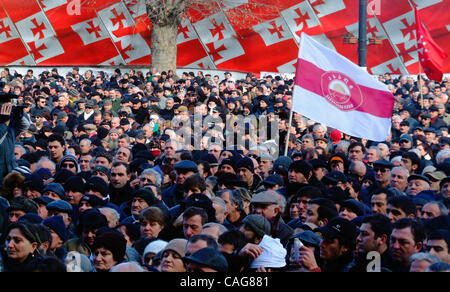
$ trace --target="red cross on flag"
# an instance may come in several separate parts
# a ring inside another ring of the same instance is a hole
[[[292,104],[293,110],[317,122],[323,123],[350,135],[375,141],[384,141],[389,137],[391,126],[391,119],[394,102],[394,97],[385,84],[381,83],[355,64],[338,53],[322,45],[306,34],[302,32]]]
[[[429,32],[423,25],[418,12],[417,7],[415,7],[416,29],[418,47],[419,61],[421,65],[422,65],[427,76],[429,78],[436,81],[441,82],[443,77],[443,69],[445,60],[448,56],[445,52],[432,38]]]

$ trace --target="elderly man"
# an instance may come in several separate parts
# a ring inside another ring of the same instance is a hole
[[[401,191],[405,191],[408,186],[408,182],[409,172],[406,168],[399,166],[398,167],[394,167],[391,172],[390,185],[390,187],[395,188]]]
[[[282,199],[280,194],[274,191],[266,191],[255,194],[251,200],[251,214],[258,214],[264,216],[271,224],[271,236],[274,238],[279,238],[284,246],[285,245],[293,233],[293,229],[283,222],[281,216],[284,210]]]
[[[412,196],[416,196],[418,194],[423,191],[431,190],[430,182],[428,178],[426,176],[420,175],[410,175],[408,179],[408,186],[406,192],[408,194]]]

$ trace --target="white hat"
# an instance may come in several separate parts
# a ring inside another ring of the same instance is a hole
[[[156,254],[162,250],[164,249],[168,242],[161,240],[157,240],[150,242],[146,247],[143,254],[144,257],[147,253],[152,253]]]
[[[251,263],[250,268],[268,267],[271,268],[281,268],[286,266],[285,258],[287,254],[286,250],[283,246],[278,238],[275,239],[269,236],[265,235],[259,245],[263,250],[260,256],[258,257]]]

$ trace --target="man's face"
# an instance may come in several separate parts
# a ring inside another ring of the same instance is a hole
[[[417,244],[415,243],[413,234],[410,227],[407,227],[402,229],[394,229],[391,235],[390,240],[390,249],[392,256],[393,260],[400,263],[406,264],[409,262],[409,258],[415,253],[420,251],[421,247],[421,243]]]
[[[164,154],[166,158],[174,158],[176,150],[175,146],[174,148],[174,143],[168,142],[165,146]]]
[[[109,169],[110,167],[110,163],[107,158],[103,157],[97,157],[95,161],[95,166],[99,166],[97,165],[103,166]]]
[[[81,152],[84,153],[88,153],[90,151],[90,147],[91,147],[88,142],[84,141],[81,141],[80,144]]]
[[[343,255],[348,249],[340,244],[337,238],[333,239],[324,238],[321,242],[320,245],[320,258],[327,261],[331,261],[335,260]]]
[[[129,163],[127,162],[129,162],[130,154],[131,156],[131,151],[127,148],[122,147],[122,148],[119,149],[116,155],[116,161],[121,162]]]
[[[130,178],[130,175],[127,175],[125,166],[121,165],[112,168],[111,173],[111,184],[112,184],[114,188],[118,189],[124,187],[127,183]]]
[[[391,187],[399,189],[399,190],[403,191],[407,188],[408,184],[407,177],[408,179],[408,174],[400,169],[396,169],[391,172],[390,183],[390,185]]]
[[[386,199],[387,197],[385,193],[381,193],[379,194],[374,194],[371,198],[371,204],[372,210],[374,214],[387,214],[387,201]]]
[[[301,183],[307,183],[307,178],[300,172],[298,172],[294,170],[290,170],[288,173],[288,178],[290,183],[296,183],[294,182]]]
[[[360,232],[357,238],[357,252],[363,254],[365,254],[371,251],[378,251],[379,247],[382,243],[380,238],[375,238],[375,234],[372,229],[370,223],[363,223],[360,228]]]
[[[340,211],[339,216],[346,219],[350,221],[359,216],[351,210],[352,209],[346,207],[342,207]]]
[[[394,207],[393,205],[389,204],[388,203],[387,210],[387,215],[391,222],[392,223],[393,223],[403,218],[406,218],[407,216],[405,212],[402,209]]]
[[[59,159],[63,157],[64,151],[65,150],[63,146],[57,141],[53,141],[48,143],[48,149],[50,153],[52,159]]]
[[[11,210],[8,214],[9,221],[10,223],[14,223],[18,221],[21,217],[25,215],[25,212],[20,210]]]
[[[406,192],[408,194],[415,196],[419,193],[423,191],[431,189],[430,188],[430,186],[426,181],[418,179],[412,179],[409,183]]]
[[[433,218],[437,217],[441,215],[441,212],[438,205],[434,203],[428,203],[424,205],[421,212],[422,212],[422,214],[421,219],[424,220]],[[445,215],[447,215],[446,213]]]
[[[80,157],[80,167],[81,171],[90,171],[90,161],[92,158],[92,156],[90,155],[84,155]]]
[[[367,150],[367,161],[371,163],[376,161],[380,159],[379,158],[377,155],[377,150],[375,149],[371,149]]]
[[[319,205],[315,204],[308,204],[307,210],[306,213],[306,222],[316,224],[314,225],[320,226],[318,211]]]
[[[253,181],[253,173],[248,169],[244,167],[240,167],[242,168],[239,168],[237,174],[240,180],[241,180],[245,182],[250,186]]]
[[[361,146],[355,146],[350,150],[349,151],[349,160],[354,161],[363,161],[364,157],[364,153],[362,150]]]
[[[275,204],[252,204],[251,207],[251,213],[261,215],[270,221],[273,221],[276,217],[279,214],[280,210],[279,206]]]
[[[229,214],[236,210],[236,206],[233,205],[231,201],[230,194],[229,192],[226,192],[222,194],[221,197],[225,202],[227,207],[227,210]]]
[[[132,205],[131,207],[133,215],[136,217],[138,216],[140,211],[144,210],[145,208],[149,207],[148,203],[143,199],[139,197],[135,197],[132,201]]]
[[[176,183],[180,185],[182,185],[188,177],[189,177],[195,174],[193,171],[179,170],[176,171],[177,174],[176,179]]]
[[[206,248],[207,248],[207,242],[204,240],[197,240],[196,242],[192,243],[193,242],[188,242],[186,248],[186,256],[190,256],[191,255],[195,252],[201,249]]]
[[[389,184],[391,175],[391,171],[387,168],[379,167],[374,167],[374,171],[376,175],[376,179],[378,183],[382,186],[386,186]]]
[[[189,240],[192,236],[199,234],[202,232],[202,219],[200,215],[195,215],[191,217],[183,220],[183,231],[185,238]]]
[[[450,198],[450,182],[448,182],[444,184],[443,185],[441,189],[441,193],[443,197],[447,199],[448,198]]]
[[[443,239],[438,239],[434,240],[428,240],[425,247],[425,250],[429,253],[439,257],[442,261],[448,263],[446,264],[450,264],[450,256],[448,246],[445,240]]]
[[[312,140],[310,139],[305,139],[301,142],[303,142],[302,145],[302,150],[308,149],[310,148],[314,148],[314,144]]]

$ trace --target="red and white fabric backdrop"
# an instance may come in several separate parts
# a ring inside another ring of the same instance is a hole
[[[357,62],[357,44],[344,44],[344,35],[349,33],[358,36],[358,0],[223,0],[221,9],[205,8],[203,14],[191,8],[180,27],[178,38],[178,67],[227,70],[258,73],[263,72],[274,72],[291,73],[295,72],[301,32],[305,32],[324,45]],[[40,66],[95,65],[149,65],[151,53],[151,22],[146,16],[144,0],[81,0],[80,12],[70,16],[67,11],[73,9],[73,0],[0,0],[0,65],[36,65]],[[382,74],[388,72],[396,74],[417,74],[419,70],[417,48],[414,11],[410,1],[417,5],[423,22],[438,45],[450,52],[450,19],[447,14],[450,9],[450,0],[395,0],[395,6],[393,0],[368,0],[369,4],[375,4],[378,15],[369,15],[367,36],[381,38],[382,44],[368,45],[368,67],[371,74]],[[444,72],[450,72],[450,60],[446,61]],[[211,14],[212,10],[221,12]]]

